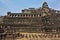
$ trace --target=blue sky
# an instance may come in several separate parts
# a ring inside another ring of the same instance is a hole
[[[3,16],[7,14],[7,12],[11,12],[9,11],[14,12],[18,13],[21,12],[22,9],[31,8],[32,7],[33,8],[37,8],[41,7],[44,1],[44,0],[5,0],[0,0],[0,16]],[[46,2],[48,3],[49,7],[57,10],[60,10],[60,0],[45,0]]]

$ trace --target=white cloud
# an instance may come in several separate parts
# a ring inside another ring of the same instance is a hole
[[[0,16],[3,16],[3,14],[6,15],[6,10],[5,10],[1,8],[0,9]]]
[[[17,8],[18,8],[16,4],[12,1],[10,0],[0,0],[0,3],[1,1],[4,5],[4,8],[1,8],[0,11],[0,16],[1,14],[1,13],[5,13],[9,11],[15,11],[16,9]]]
[[[0,2],[1,2],[8,8],[10,1],[11,0],[0,0]]]
[[[4,4],[8,2],[10,0],[0,0],[0,2],[4,3]]]
[[[47,2],[52,3],[56,1],[57,0],[44,0]]]
[[[56,9],[59,10],[60,10],[60,3],[58,4]]]

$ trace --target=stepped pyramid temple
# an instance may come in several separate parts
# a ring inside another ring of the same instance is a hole
[[[0,40],[60,40],[60,11],[59,10],[55,10],[51,8],[49,8],[47,3],[45,1],[42,6],[42,7],[35,9],[37,8],[30,8],[22,10],[22,12],[20,13],[15,13],[7,12],[7,15],[5,16],[3,16],[3,20],[0,24]]]

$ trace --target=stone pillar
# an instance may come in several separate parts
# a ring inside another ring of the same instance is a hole
[[[39,13],[38,16],[39,18]]]

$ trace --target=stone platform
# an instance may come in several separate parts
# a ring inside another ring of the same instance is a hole
[[[60,35],[56,34],[53,34],[49,33],[51,34],[39,33],[19,33],[21,34],[11,35],[7,35],[5,39],[3,40],[60,40]]]

